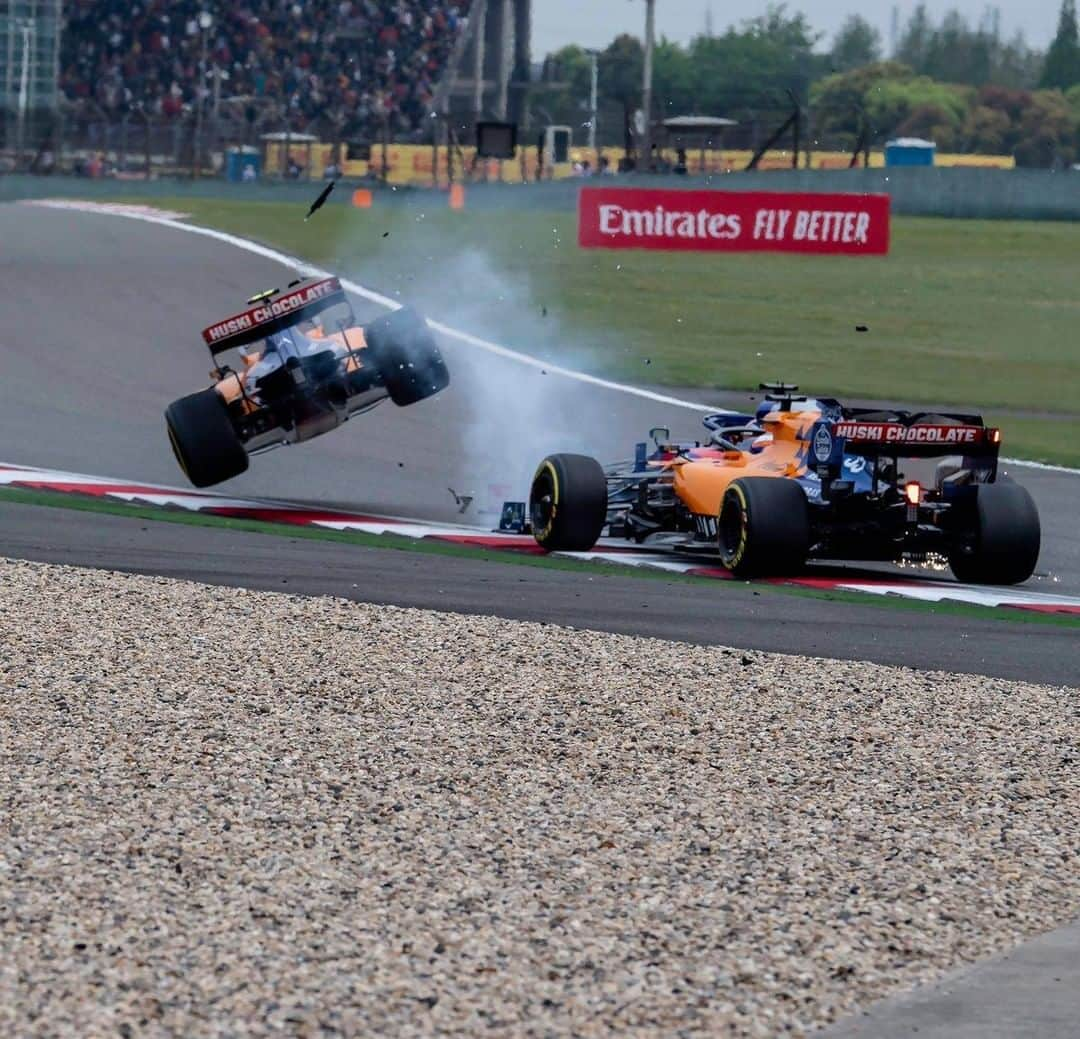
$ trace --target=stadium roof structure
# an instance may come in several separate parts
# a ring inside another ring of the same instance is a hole
[[[687,115],[668,118],[663,121],[663,126],[673,132],[702,132],[722,129],[726,127],[738,125],[738,121],[726,118],[696,115]]]
[[[264,141],[275,142],[283,142],[287,141],[292,144],[315,143],[321,139],[318,136],[302,132],[296,132],[274,131],[276,132],[262,134],[260,139]]]
[[[689,147],[699,151],[701,168],[705,168],[705,158],[706,152],[723,146],[723,138],[726,128],[738,125],[737,121],[728,118],[699,115],[684,115],[665,119],[662,123],[667,148],[676,148],[680,153],[680,161],[684,165],[675,172],[685,172],[685,153]]]
[[[935,142],[925,139],[913,137],[898,137],[890,140],[886,142],[887,146],[891,145],[906,148],[936,148]]]

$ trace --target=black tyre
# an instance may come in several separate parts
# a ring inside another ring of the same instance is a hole
[[[1017,584],[1029,578],[1034,571],[1039,556],[1041,541],[1041,527],[1035,503],[1025,488],[1011,481],[1004,480],[991,484],[980,484],[975,487],[975,504],[966,518],[965,529],[958,531],[956,541],[949,553],[949,564],[956,578],[961,582],[991,584]]]
[[[739,577],[797,574],[804,566],[810,545],[809,508],[805,494],[798,484],[783,478],[750,477],[732,481],[722,499],[718,524],[718,545],[721,563]]]
[[[602,467],[591,457],[574,454],[555,454],[543,459],[532,481],[529,504],[531,525],[536,541],[547,551],[586,551],[592,548],[600,536],[606,521],[608,500],[606,479]]]
[[[432,333],[423,317],[414,309],[406,307],[364,326],[365,339],[390,398],[399,406],[407,406],[431,396],[448,386],[450,381],[449,372]]]
[[[222,399],[212,387],[174,401],[166,410],[165,417],[170,441],[177,461],[190,482],[197,487],[208,487],[241,474],[248,469],[249,458],[233,427]]]

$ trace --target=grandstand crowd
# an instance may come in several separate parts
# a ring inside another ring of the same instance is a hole
[[[376,133],[384,126],[393,134],[407,134],[420,128],[455,41],[466,23],[469,0],[120,0],[68,0],[61,58],[61,87],[72,102],[97,105],[110,120],[134,111],[162,119],[178,119],[217,93],[223,98],[239,99],[249,113],[272,111],[278,129],[287,121],[291,130],[335,127],[343,133]],[[212,19],[208,29],[200,27],[200,14],[205,11]]]

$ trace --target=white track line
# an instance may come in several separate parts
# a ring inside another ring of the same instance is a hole
[[[640,397],[658,403],[706,413],[732,413],[729,409],[696,403],[637,387],[604,379],[547,362],[430,319],[427,323],[442,335],[550,374],[559,375],[587,384]],[[96,212],[159,225],[214,239],[286,266],[303,276],[314,277],[338,276],[332,272],[315,266],[301,259],[233,234],[135,210],[86,208],[82,211]],[[400,309],[404,304],[346,278],[339,277],[341,284],[351,293],[390,310]],[[73,209],[80,208],[69,200],[55,200],[64,204],[51,207]],[[50,205],[54,200],[29,200],[38,205]]]
[[[312,265],[303,260],[242,237],[218,230],[180,221],[171,215],[155,215],[139,209],[95,208],[79,205],[77,200],[27,199],[30,204],[98,212],[168,227],[214,239],[286,266],[305,276],[318,277],[334,276],[333,272]],[[729,409],[692,402],[629,385],[607,380],[546,362],[436,321],[428,320],[429,325],[445,336],[537,369],[603,388],[629,394],[660,403],[706,413],[732,413]],[[400,309],[404,304],[346,278],[339,278],[342,285],[353,294],[391,310]],[[1002,458],[1005,464],[1080,476],[1080,469],[1014,458]]]
[[[1007,465],[1014,465],[1041,470],[1061,473],[1073,475],[1080,475],[1080,469],[1072,468],[1064,466],[1022,459],[1012,458],[1001,458],[1000,462]]]

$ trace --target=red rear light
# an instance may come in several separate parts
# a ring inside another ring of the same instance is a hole
[[[909,505],[916,506],[920,504],[922,496],[922,489],[920,483],[913,481],[905,484],[905,496]]]
[[[995,444],[999,444],[1001,441],[1001,431],[997,428],[991,428],[987,430],[987,438],[990,443]]]

